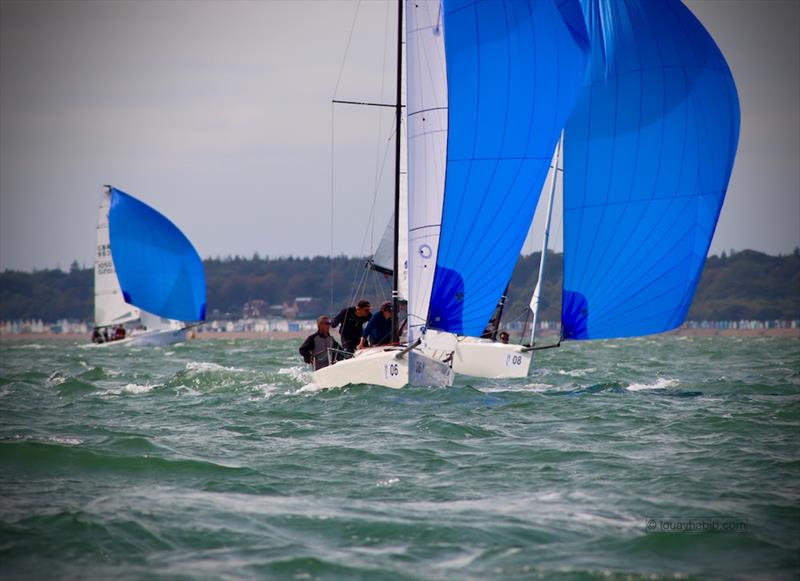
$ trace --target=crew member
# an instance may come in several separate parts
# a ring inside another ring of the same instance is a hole
[[[386,345],[391,342],[392,321],[392,303],[387,301],[381,305],[380,312],[372,317],[364,328],[358,349],[362,349],[368,346]]]
[[[330,355],[330,350],[337,350],[341,347],[330,334],[331,323],[328,316],[322,315],[317,320],[317,331],[308,337],[300,347],[299,351],[305,362],[313,365],[314,370],[321,369],[331,364],[335,359]]]
[[[101,343],[105,342],[105,339],[101,331],[97,326],[93,330],[92,337],[92,341],[95,343]]]
[[[333,329],[341,325],[340,334],[343,350],[353,353],[361,340],[364,324],[370,320],[371,316],[371,303],[367,300],[360,300],[355,307],[350,307],[342,309],[334,318],[331,324]]]

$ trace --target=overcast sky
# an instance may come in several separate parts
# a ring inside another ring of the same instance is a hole
[[[328,254],[331,249],[331,184],[335,185],[334,254],[369,254],[390,214],[391,156],[381,174],[392,110],[331,105],[331,98],[391,101],[394,89],[391,67],[395,4],[375,1],[361,3],[347,59],[343,59],[357,4],[351,1],[171,2],[14,2],[0,1],[0,269],[67,268],[74,258],[88,267],[93,261],[97,212],[102,185],[109,183],[156,207],[183,229],[203,257],[234,255],[297,256]],[[793,0],[693,0],[686,2],[718,42],[734,74],[741,102],[742,124],[737,160],[711,251],[751,248],[772,253],[788,253],[800,244],[800,2]],[[536,231],[524,251],[539,245]]]

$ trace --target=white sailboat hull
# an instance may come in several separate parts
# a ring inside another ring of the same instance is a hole
[[[343,387],[352,384],[369,384],[399,389],[407,385],[443,387],[452,385],[454,377],[453,371],[449,363],[414,350],[402,355],[403,347],[378,347],[357,351],[353,358],[341,361],[314,372],[314,385],[329,388]]]
[[[121,346],[123,345],[139,347],[144,346],[165,346],[180,343],[187,340],[188,328],[182,328],[180,329],[169,329],[146,331],[140,334],[135,334],[120,340],[112,341],[96,344],[99,347]]]
[[[453,370],[458,374],[484,378],[520,378],[527,377],[532,359],[533,351],[524,351],[522,346],[495,342],[490,340],[468,337],[460,337],[456,345],[453,360]]]

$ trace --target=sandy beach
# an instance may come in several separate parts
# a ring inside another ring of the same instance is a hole
[[[681,328],[661,334],[667,336],[712,337],[791,337],[800,338],[800,328],[738,329],[697,329]],[[215,339],[302,339],[309,335],[309,331],[291,332],[275,332],[202,332],[196,334],[196,339],[202,340]],[[44,333],[0,334],[0,341],[64,340],[75,341],[90,340],[88,335],[72,333],[59,334]],[[550,332],[544,332],[543,336],[555,336]]]

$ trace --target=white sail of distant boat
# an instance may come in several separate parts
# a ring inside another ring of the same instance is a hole
[[[184,341],[191,325],[205,319],[206,291],[203,265],[196,251],[186,237],[168,219],[146,204],[111,186],[105,186],[99,210],[95,264],[95,329],[92,340],[101,345],[165,345]]]

